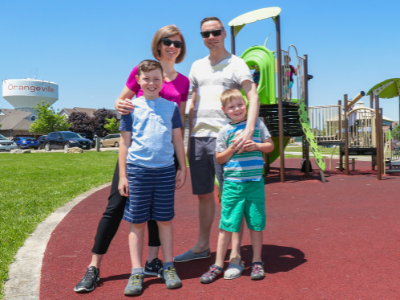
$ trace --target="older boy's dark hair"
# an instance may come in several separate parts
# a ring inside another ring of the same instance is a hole
[[[160,69],[161,71],[162,77],[163,75],[163,69],[161,65],[158,61],[154,60],[143,60],[143,61],[139,63],[137,70],[138,74],[138,76],[140,76],[142,72],[148,72],[156,69]]]
[[[222,22],[219,18],[212,16],[213,17],[208,17],[204,18],[201,22],[201,26],[200,27],[202,27],[202,25],[206,22],[211,21],[215,21],[219,22],[220,26],[221,24],[221,28],[223,31],[224,29],[225,31],[224,26]]]

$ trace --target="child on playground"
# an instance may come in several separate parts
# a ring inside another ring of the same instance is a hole
[[[297,71],[299,70],[299,66],[298,65],[296,69],[293,65],[290,64],[291,59],[289,55],[285,55],[284,58],[285,67],[284,68],[284,84],[283,82],[284,87],[283,92],[283,96],[284,98],[288,97],[287,101],[291,102],[292,96],[292,89],[294,80],[293,79],[293,74],[297,76]]]
[[[232,237],[232,232],[239,232],[243,217],[245,216],[252,240],[253,256],[251,279],[258,280],[265,278],[264,265],[261,259],[263,232],[266,223],[264,181],[262,175],[264,162],[262,152],[267,153],[271,152],[274,147],[268,130],[264,124],[258,119],[254,130],[253,139],[245,144],[245,151],[239,154],[233,146],[234,139],[246,126],[246,104],[240,91],[236,89],[228,89],[221,94],[222,109],[233,122],[223,126],[219,132],[216,145],[216,161],[224,166],[224,182],[221,203],[222,207],[216,261],[200,279],[200,283],[210,283],[223,274],[223,268],[225,256]],[[244,269],[243,263],[236,268]]]
[[[175,190],[183,186],[186,178],[186,165],[181,130],[182,122],[177,104],[159,97],[159,93],[163,84],[163,70],[161,64],[154,60],[144,60],[138,66],[138,74],[136,78],[143,91],[144,95],[131,101],[135,108],[131,114],[123,115],[120,123],[121,137],[119,152],[120,179],[118,188],[121,195],[128,197],[125,208],[123,219],[130,222],[129,245],[132,267],[132,273],[124,291],[124,295],[138,295],[142,293],[144,277],[142,262],[144,228],[147,220],[156,220],[158,225],[164,260],[164,267],[159,276],[165,280],[168,289],[180,288],[182,284],[173,265],[173,234],[171,221],[174,217],[174,196]],[[173,159],[174,149],[181,169],[175,174],[174,157]]]

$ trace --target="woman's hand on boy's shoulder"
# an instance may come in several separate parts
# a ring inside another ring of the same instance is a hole
[[[127,98],[125,100],[121,99],[118,99],[116,104],[116,108],[119,114],[120,113],[122,115],[127,115],[133,111],[134,107],[134,106],[132,103],[131,99]]]

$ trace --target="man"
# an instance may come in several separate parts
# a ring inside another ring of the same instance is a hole
[[[201,20],[201,34],[205,46],[209,49],[210,55],[193,63],[189,77],[192,87],[192,102],[189,112],[189,137],[187,153],[190,165],[193,193],[199,197],[199,236],[196,245],[188,251],[173,258],[175,262],[181,262],[210,257],[209,241],[211,228],[213,222],[215,209],[214,194],[214,178],[216,173],[222,192],[223,178],[222,166],[217,163],[215,158],[216,138],[221,127],[228,124],[230,120],[226,117],[221,108],[220,96],[222,92],[230,88],[243,89],[249,102],[248,121],[245,130],[235,138],[235,145],[239,152],[243,152],[243,144],[252,138],[256,121],[258,116],[259,106],[258,94],[249,69],[245,62],[236,56],[229,53],[225,48],[224,42],[227,34],[222,22],[217,17],[209,17]],[[241,233],[234,233],[232,241],[232,250],[230,259],[231,271],[226,271],[225,278],[234,278],[239,277],[243,269],[240,254],[242,226]]]

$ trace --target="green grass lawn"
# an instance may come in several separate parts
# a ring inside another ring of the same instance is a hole
[[[285,148],[286,153],[287,152],[302,152],[302,147],[290,146],[289,146]],[[320,146],[319,147],[319,148],[322,154],[329,155],[333,154],[332,153],[333,148],[327,148]],[[335,152],[334,150],[334,155],[339,155],[339,147],[336,147]],[[310,152],[311,154],[311,151]]]
[[[113,150],[103,152],[85,152],[81,154],[47,153],[17,154],[0,154],[1,171],[0,176],[0,293],[0,299],[4,297],[4,284],[8,276],[8,269],[18,249],[23,245],[25,240],[46,217],[67,202],[84,192],[92,188],[111,181],[118,155]]]

